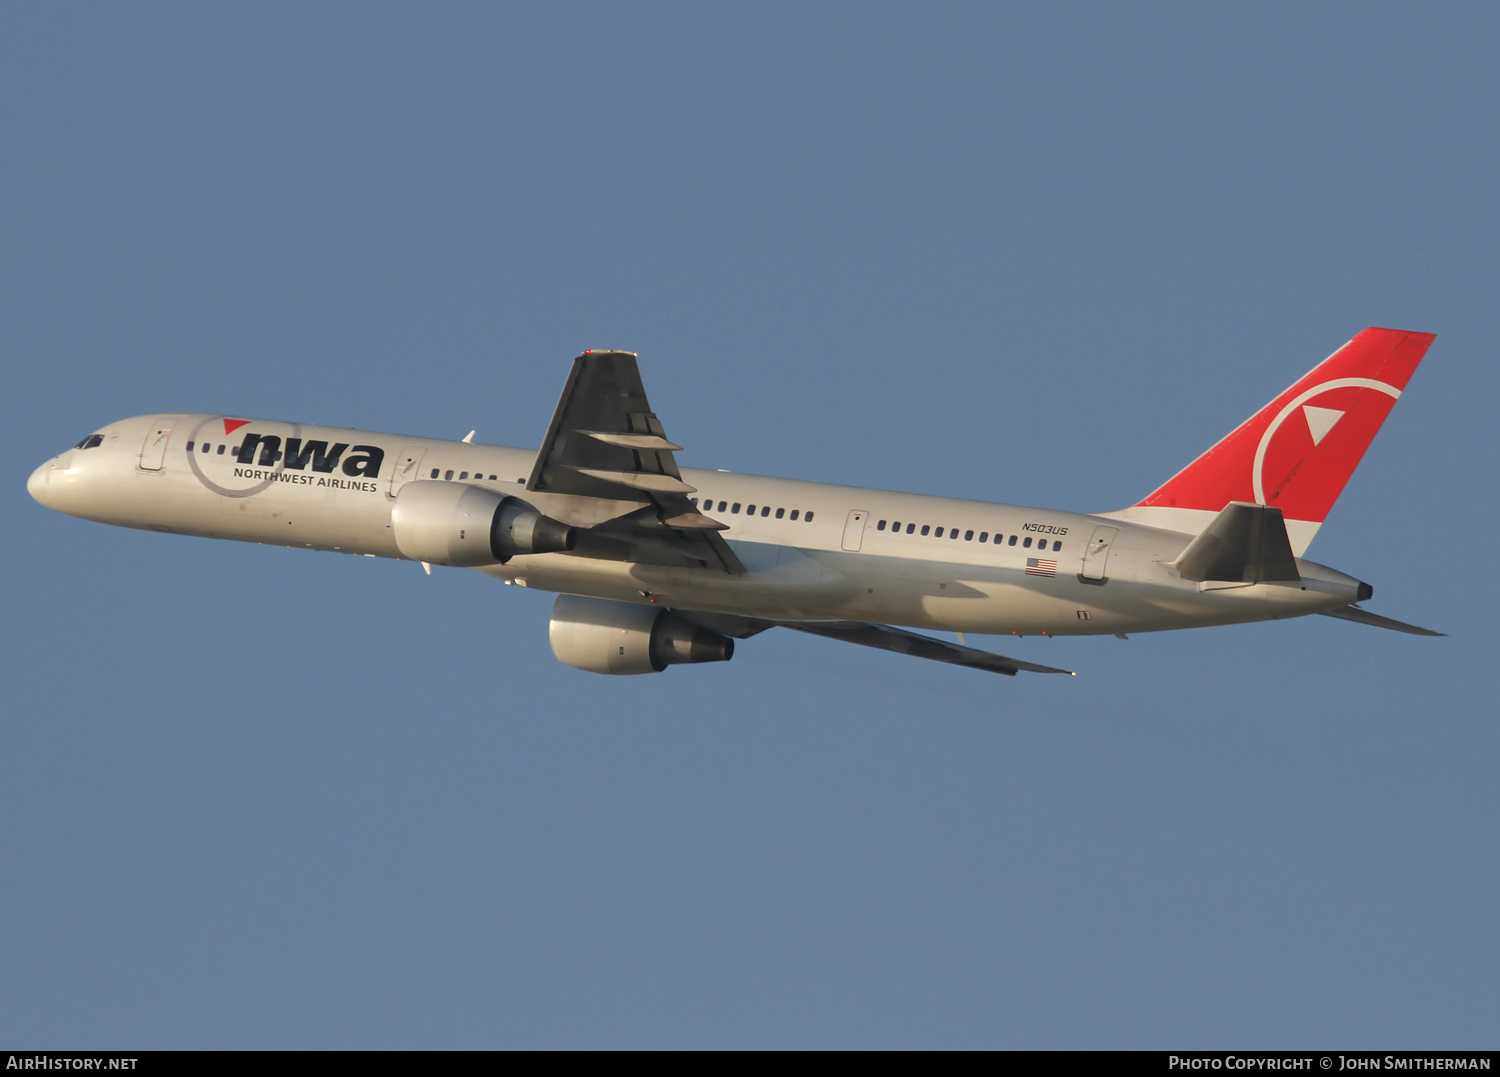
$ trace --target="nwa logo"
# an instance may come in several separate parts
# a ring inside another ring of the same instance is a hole
[[[282,468],[302,472],[310,467],[311,471],[330,474],[341,465],[342,473],[351,477],[378,478],[385,454],[378,446],[354,445],[347,459],[343,456],[350,447],[347,443],[334,443],[331,448],[326,440],[304,440],[300,437],[287,437],[283,449],[283,439],[277,435],[247,433],[236,453],[236,460],[243,465],[255,465],[261,468],[271,468],[280,463]]]
[[[378,447],[304,438],[301,424],[254,421],[263,432],[245,431],[238,446],[219,440],[219,429],[226,439],[253,421],[212,415],[196,425],[188,436],[187,464],[201,485],[222,496],[237,499],[255,496],[278,484],[330,487],[354,491],[379,492],[376,481],[383,467],[384,450]]]

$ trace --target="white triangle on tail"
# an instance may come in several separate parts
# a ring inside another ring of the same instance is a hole
[[[1306,418],[1313,441],[1316,446],[1326,435],[1345,413],[1337,410],[1304,405],[1302,409]]]

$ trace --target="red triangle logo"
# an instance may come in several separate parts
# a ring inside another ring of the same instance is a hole
[[[236,430],[243,426],[247,425],[251,420],[243,420],[231,419],[225,418],[223,422],[226,437],[231,434]]]

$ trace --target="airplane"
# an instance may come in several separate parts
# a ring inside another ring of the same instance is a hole
[[[469,569],[505,583],[556,592],[549,629],[554,656],[579,670],[618,675],[663,672],[668,666],[730,660],[737,642],[777,627],[1002,674],[1071,672],[970,647],[965,634],[1116,635],[1319,615],[1420,635],[1443,635],[1364,610],[1373,587],[1303,555],[1435,335],[1368,327],[1144,499],[1122,509],[1088,514],[678,467],[674,445],[648,401],[634,352],[591,349],[575,359],[540,450],[413,437],[214,414],[154,414],[110,423],[34,470],[27,491],[42,505],[83,519],[139,529],[395,559]],[[924,632],[956,632],[957,643]]]

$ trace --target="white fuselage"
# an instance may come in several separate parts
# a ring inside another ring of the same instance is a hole
[[[777,620],[855,620],[960,632],[1070,635],[1126,633],[1283,618],[1345,607],[1357,599],[1358,580],[1300,558],[1298,583],[1202,584],[1182,580],[1168,567],[1192,536],[1129,522],[1114,514],[1092,515],[713,471],[682,469],[703,514],[729,526],[722,534],[748,571],[733,576],[718,568],[679,568],[558,553],[526,555],[476,570],[498,579],[548,591]],[[274,453],[275,459],[242,464],[234,455],[243,438],[226,432],[223,416],[178,414],[127,419],[102,428],[100,445],[66,451],[36,470],[27,487],[46,506],[97,522],[175,533],[399,559],[392,527],[392,504],[403,483],[423,478],[462,482],[520,496],[544,512],[584,528],[601,520],[569,519],[564,497],[524,490],[537,454],[530,450],[257,420],[254,430],[344,449],[339,453]]]

